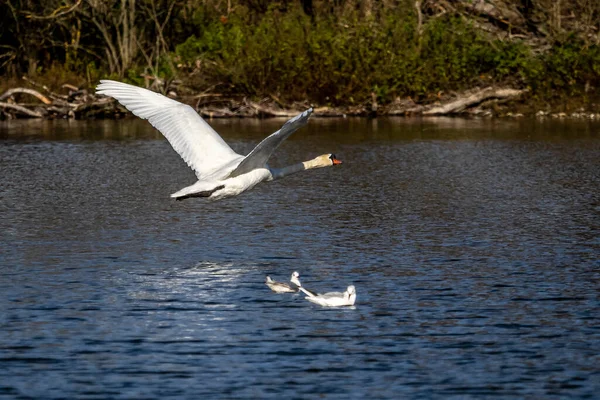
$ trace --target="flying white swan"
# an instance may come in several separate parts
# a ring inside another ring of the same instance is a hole
[[[238,195],[263,181],[271,181],[299,171],[342,164],[333,154],[325,154],[308,161],[277,169],[268,167],[267,162],[278,146],[295,131],[306,124],[312,112],[311,108],[286,122],[281,129],[264,139],[245,157],[233,151],[219,135],[198,114],[193,108],[157,93],[142,88],[111,80],[101,80],[96,93],[113,97],[135,115],[148,121],[165,136],[175,150],[194,171],[198,179],[196,183],[174,193],[170,197],[180,200],[192,197],[204,197],[215,200]]]
[[[324,306],[334,307],[343,306],[351,306],[355,304],[356,298],[356,290],[354,285],[349,285],[345,292],[331,292],[323,294],[318,294],[305,289],[301,286],[298,288],[302,291],[307,295],[306,299],[314,303]]]
[[[277,293],[294,293],[298,292],[298,288],[302,286],[299,280],[299,276],[300,276],[298,272],[294,271],[291,276],[290,281],[293,285],[287,284],[288,283],[277,282],[273,280],[268,275],[266,278],[265,284],[273,291]]]

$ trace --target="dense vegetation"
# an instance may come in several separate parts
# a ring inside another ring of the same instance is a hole
[[[0,26],[0,74],[10,81],[26,74],[54,86],[67,82],[93,87],[101,77],[121,78],[140,85],[161,82],[163,91],[174,79],[197,91],[216,91],[225,95],[268,96],[287,102],[306,99],[321,104],[344,105],[361,104],[375,96],[381,104],[409,96],[418,101],[436,98],[440,93],[493,84],[530,89],[530,98],[565,105],[568,98],[578,98],[577,105],[590,105],[600,84],[600,3],[596,0],[386,0],[380,1],[328,0],[202,0],[3,0],[0,5],[4,21]]]

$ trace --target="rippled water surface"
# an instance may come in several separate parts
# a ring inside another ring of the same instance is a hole
[[[0,398],[146,398],[150,399],[253,398],[516,398],[597,398],[600,384],[600,124],[559,122],[380,119],[313,119],[280,148],[272,164],[282,165],[333,152],[345,163],[339,167],[316,170],[261,185],[237,198],[208,204],[199,198],[175,203],[168,195],[194,182],[194,175],[162,137],[143,121],[20,121],[0,124]],[[326,309],[305,301],[303,296],[274,294],[263,284],[266,275],[285,281],[297,269],[305,286],[318,291],[342,290],[352,282],[357,288],[358,302],[354,308]],[[284,121],[212,121],[233,148],[244,154]]]

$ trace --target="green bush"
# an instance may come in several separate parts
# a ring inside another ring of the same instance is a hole
[[[277,95],[286,100],[309,99],[323,103],[350,104],[367,100],[373,92],[381,102],[387,102],[398,96],[411,96],[420,97],[440,91],[461,89],[483,75],[493,82],[512,75],[530,76],[522,71],[533,58],[526,46],[517,42],[491,41],[483,36],[472,26],[459,17],[437,18],[426,25],[421,38],[416,35],[416,20],[414,15],[396,12],[379,19],[360,18],[358,13],[351,13],[342,18],[326,15],[313,19],[307,16],[298,8],[291,8],[284,12],[272,7],[253,24],[236,16],[225,23],[217,20],[204,26],[197,36],[192,36],[176,48],[177,57],[188,67],[201,66],[198,74],[204,82],[218,82],[235,92],[253,96]]]
[[[571,35],[565,42],[555,44],[550,51],[540,56],[536,67],[526,71],[529,84],[540,94],[551,96],[557,91],[569,96],[580,95],[584,93],[587,84],[597,82],[600,75],[600,48],[596,46],[589,46]]]
[[[366,1],[314,2],[314,15],[307,15],[298,2],[282,1],[223,1],[181,2],[171,9],[172,1],[155,0],[156,19],[165,25],[159,32],[149,7],[139,7],[134,19],[139,41],[123,64],[117,55],[109,60],[106,55],[111,43],[118,48],[123,19],[115,18],[122,10],[111,1],[84,2],[72,12],[63,14],[58,19],[26,18],[27,15],[50,15],[61,6],[62,1],[32,2],[16,0],[6,4],[0,2],[0,10],[10,17],[0,28],[0,72],[17,78],[23,74],[38,75],[48,82],[72,80],[75,75],[92,87],[100,77],[113,77],[143,86],[145,74],[169,80],[176,77],[198,90],[213,88],[227,95],[243,95],[252,97],[277,96],[284,101],[308,100],[319,104],[342,105],[365,104],[375,95],[380,103],[387,103],[398,97],[410,96],[417,100],[435,99],[437,94],[493,84],[507,84],[517,87],[528,87],[532,96],[542,99],[587,95],[593,87],[600,85],[600,47],[579,39],[582,35],[558,34],[550,47],[533,51],[531,45],[514,38],[493,38],[469,21],[469,14],[424,15],[421,33],[417,32],[417,17],[413,1],[369,2],[369,13],[364,10]],[[103,4],[113,13],[104,15],[94,8]],[[13,2],[24,12],[13,14]],[[105,34],[101,32],[99,22],[106,24]],[[164,42],[158,35],[164,34]]]

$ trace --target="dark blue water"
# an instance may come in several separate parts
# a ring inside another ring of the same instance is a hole
[[[283,165],[333,151],[345,163],[340,167],[311,171],[259,186],[237,198],[209,204],[197,199],[174,203],[168,195],[194,182],[194,175],[160,135],[142,121],[14,122],[0,124],[0,398],[21,399],[121,399],[278,398],[533,399],[596,398],[600,385],[600,125],[585,123],[454,120],[313,120],[280,148],[272,164]],[[274,295],[263,283],[266,274],[283,281],[296,269],[307,287],[319,291],[343,290],[349,283],[356,285],[358,296],[355,308],[326,309],[305,301],[301,295]],[[213,122],[235,149],[245,153],[283,121],[234,121]]]

